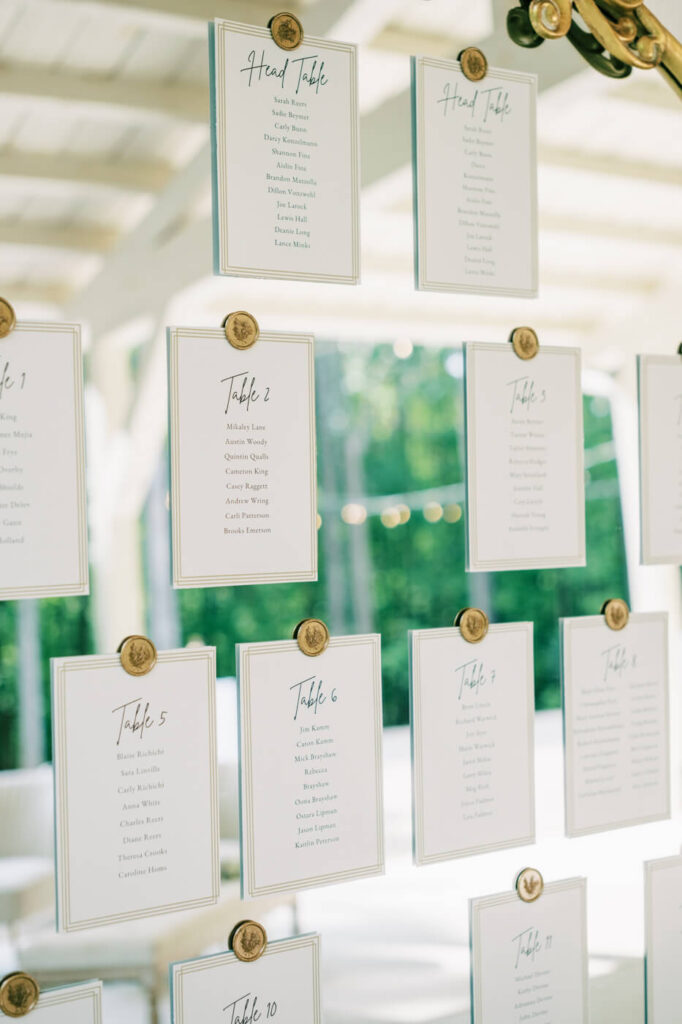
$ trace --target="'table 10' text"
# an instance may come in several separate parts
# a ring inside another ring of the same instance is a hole
[[[258,1004],[259,996],[247,993],[223,1007],[223,1012],[227,1015],[226,1020],[231,1024],[257,1024],[262,1020],[267,1020],[276,1016],[278,1009],[277,1002],[273,1000],[266,1003],[262,1010]]]

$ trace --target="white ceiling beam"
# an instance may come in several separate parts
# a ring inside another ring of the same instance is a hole
[[[18,221],[0,221],[0,245],[27,246],[80,251],[90,253],[104,253],[111,250],[117,238],[116,233],[99,227],[88,227],[81,225],[60,225],[48,222]]]
[[[132,111],[143,118],[161,116],[208,124],[209,111],[208,90],[205,86],[166,84],[154,81],[119,78],[114,79],[73,73],[68,71],[52,71],[41,65],[5,64],[0,67],[0,94],[39,101],[59,108],[65,103],[100,116],[123,117],[129,123]]]
[[[66,312],[68,318],[89,321],[95,339],[136,316],[157,310],[159,316],[173,294],[212,272],[212,239],[210,220],[201,221],[200,234],[203,250],[198,246],[189,247],[189,238],[194,239],[197,231],[196,222],[186,223],[186,212],[207,187],[210,176],[210,147],[207,143],[183,169],[167,185],[148,214],[109,254],[100,272],[69,302]]]
[[[679,100],[674,91],[669,88],[661,77],[642,74],[637,74],[623,82],[616,82],[608,92],[609,98],[620,102],[644,105],[650,108],[673,112],[679,116]]]
[[[390,24],[400,5],[399,0],[354,0],[354,2],[346,3],[344,12],[338,12],[334,30],[340,40],[347,39],[358,44],[370,44]]]
[[[362,187],[371,185],[402,167],[411,165],[411,103],[410,90],[406,89],[394,95],[361,119]],[[491,66],[538,74],[538,90],[544,91],[585,70],[584,61],[569,43],[564,46],[550,42],[536,49],[526,50],[516,45],[508,37],[506,31],[506,15],[511,5],[509,0],[494,0],[495,31],[489,38],[476,43],[483,51]],[[454,39],[442,38],[439,54],[445,58],[456,58],[459,45]]]
[[[160,190],[169,180],[175,170],[169,165],[157,162],[148,162],[94,158],[78,158],[67,154],[35,153],[15,150],[0,152],[0,176],[24,179],[71,182],[75,184],[92,185],[143,193],[154,193]]]
[[[21,305],[34,303],[51,304],[61,306],[67,301],[70,291],[69,286],[64,282],[46,282],[42,283],[38,281],[24,282],[14,282],[3,280],[2,288],[4,297],[15,307],[18,319],[21,319]]]
[[[682,185],[682,168],[673,164],[666,164],[614,155],[601,152],[590,152],[583,149],[549,145],[540,145],[538,151],[539,163],[614,177],[621,177],[676,186]]]
[[[651,294],[657,291],[660,285],[659,279],[653,275],[648,276],[644,275],[636,276],[631,273],[618,274],[584,271],[573,269],[564,271],[556,267],[552,268],[541,269],[540,280],[540,288],[551,286],[558,289],[583,290],[590,292],[607,292],[629,294],[636,292],[644,294]]]
[[[274,0],[65,0],[72,5],[101,19],[103,13],[122,17],[143,27],[204,39],[207,35],[207,22],[218,17],[248,24],[265,26],[274,13],[281,9]],[[300,16],[306,33],[310,35],[327,35],[334,24],[357,0],[321,0],[310,10],[298,0],[286,0],[280,6]],[[46,4],[58,0],[40,0]]]
[[[631,222],[619,222],[570,213],[563,214],[541,213],[539,223],[541,232],[565,234],[573,234],[589,238],[594,237],[627,241],[629,246],[646,245],[660,245],[673,247],[678,249],[682,248],[682,230],[675,228],[669,228],[653,225],[647,225],[638,220]]]
[[[273,4],[268,0],[66,0],[70,4],[85,13],[100,17],[107,15],[121,18],[145,28],[175,33],[197,38],[207,38],[206,23],[216,17],[222,17],[253,24],[265,24],[273,12]],[[295,13],[299,5],[298,0],[293,0],[287,6]],[[57,2],[56,0],[40,0],[45,4]],[[65,0],[57,0],[62,4]]]

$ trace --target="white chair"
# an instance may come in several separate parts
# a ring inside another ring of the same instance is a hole
[[[169,962],[198,956],[212,946],[226,947],[229,932],[237,921],[246,917],[261,919],[278,906],[292,908],[292,930],[296,930],[296,898],[287,894],[243,903],[239,896],[238,774],[235,744],[230,745],[229,758],[219,765],[221,871],[223,879],[219,904],[196,910],[185,911],[68,934],[56,934],[54,920],[53,787],[51,766],[0,773],[0,921],[8,924],[18,967],[31,973],[42,986],[49,987],[91,979],[133,981],[143,986],[148,998],[152,1023],[157,1024],[159,999],[167,992]],[[16,926],[32,917],[23,928]]]
[[[53,791],[51,765],[44,765],[33,769],[0,772],[0,923],[5,924],[13,935],[19,923],[37,915],[48,915],[54,906],[53,827]]]

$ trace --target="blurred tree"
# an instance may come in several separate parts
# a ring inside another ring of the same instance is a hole
[[[392,345],[360,346],[318,342],[316,355],[319,501],[321,517],[319,582],[177,591],[183,643],[196,640],[216,646],[219,675],[235,674],[235,643],[289,638],[296,623],[304,617],[322,617],[336,634],[370,629],[382,635],[385,724],[404,724],[408,717],[407,630],[451,625],[458,609],[479,599],[487,604],[492,621],[532,620],[535,624],[536,703],[539,709],[559,706],[558,617],[596,613],[605,598],[628,595],[620,502],[609,402],[593,395],[584,397],[587,494],[587,567],[579,569],[469,574],[464,571],[464,518],[462,514],[464,468],[461,351],[406,346],[398,359]],[[94,650],[89,598],[50,599],[40,603],[41,649],[47,750],[49,746],[49,657],[90,653]],[[18,761],[16,630],[15,604],[0,602],[0,768],[13,767]],[[345,522],[341,511],[351,502],[367,512],[361,522]],[[402,522],[395,518],[398,505],[403,505]]]

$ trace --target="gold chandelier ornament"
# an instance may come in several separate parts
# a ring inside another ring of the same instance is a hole
[[[631,74],[633,68],[645,70],[658,69],[668,83],[682,96],[682,45],[640,0],[520,0],[520,4],[508,12],[507,25],[510,38],[519,45],[531,48],[539,46],[547,39],[567,38],[590,65],[608,77],[623,78]],[[585,27],[578,24],[577,15]]]

